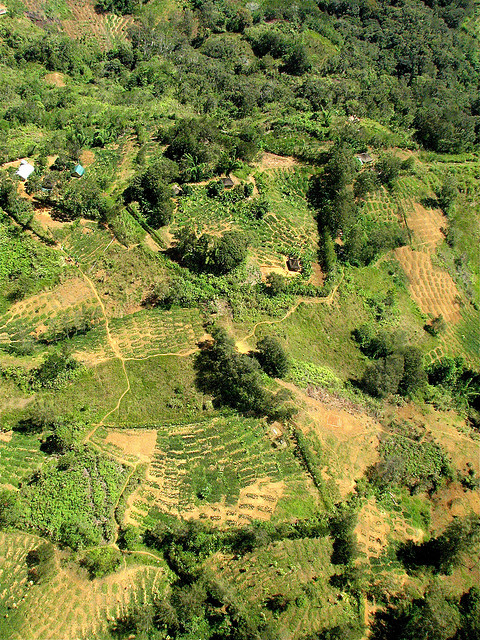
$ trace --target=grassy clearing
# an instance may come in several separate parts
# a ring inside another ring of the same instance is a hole
[[[120,363],[116,360],[111,360],[86,370],[77,378],[67,386],[55,391],[43,391],[38,394],[39,398],[45,398],[46,402],[51,402],[58,408],[61,415],[75,414],[77,412],[87,413],[92,423],[100,421],[104,415],[114,407],[119,397],[126,387],[126,380]]]
[[[154,357],[141,361],[130,361],[126,363],[126,367],[130,382],[131,390],[124,398],[118,412],[108,419],[121,426],[152,425],[167,423],[187,422],[198,419],[203,419],[204,413],[204,400],[203,395],[196,391],[194,384],[194,374],[192,357],[165,356],[167,357]]]
[[[341,293],[340,303],[332,307],[325,305],[301,305],[296,312],[275,329],[275,333],[285,339],[288,352],[294,359],[301,360],[305,358],[307,352],[311,363],[329,367],[344,379],[362,374],[364,358],[354,344],[351,338],[351,331],[362,321],[368,318],[361,299],[357,294],[353,293],[344,298]]]

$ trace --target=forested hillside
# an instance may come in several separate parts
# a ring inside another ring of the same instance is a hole
[[[0,12],[0,553],[0,637],[5,639],[296,640],[472,640],[480,635],[480,465],[480,5],[473,0],[361,0],[357,1],[131,0],[7,0]]]

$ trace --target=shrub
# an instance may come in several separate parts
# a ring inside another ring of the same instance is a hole
[[[267,336],[257,342],[257,353],[255,354],[262,368],[269,376],[282,378],[287,374],[289,367],[288,358],[281,344],[277,338]]]
[[[121,563],[121,554],[117,549],[110,547],[102,547],[89,550],[81,559],[80,564],[87,569],[90,579],[100,578],[117,570]]]

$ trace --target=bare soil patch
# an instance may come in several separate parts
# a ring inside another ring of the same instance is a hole
[[[161,248],[154,240],[150,234],[146,234],[144,241],[147,247],[151,250],[155,252],[160,252]]]
[[[323,286],[324,280],[325,280],[325,276],[319,264],[314,262],[312,265],[312,274],[309,280],[309,283],[315,286],[319,287]]]
[[[284,277],[289,277],[297,275],[292,272],[288,271],[287,267],[273,266],[260,266],[259,268],[262,275],[262,280],[265,281],[267,276],[272,273],[276,273]]]
[[[59,72],[55,72],[47,74],[44,77],[44,81],[48,84],[54,86],[61,87],[65,87],[64,74]]]
[[[459,302],[461,298],[455,282],[447,272],[434,265],[429,254],[421,251],[415,251],[406,245],[395,250],[394,254],[408,278],[410,286],[410,293],[422,312],[433,317],[442,315],[445,321],[451,323],[456,323],[461,319]]]
[[[4,442],[8,442],[7,443],[11,441],[13,435],[13,431],[5,431],[7,432],[0,431],[0,441]]]
[[[83,150],[79,158],[81,163],[84,167],[87,167],[92,164],[95,160],[95,155],[93,151],[89,150]]]
[[[257,480],[252,484],[241,489],[237,503],[233,505],[226,505],[225,502],[211,503],[205,506],[195,507],[187,512],[189,517],[211,520],[217,524],[241,524],[253,520],[269,520],[285,490],[285,485],[283,481],[273,482],[267,477]]]
[[[136,430],[110,430],[105,441],[106,445],[110,443],[119,448],[127,454],[136,456],[143,462],[150,462],[153,456],[156,443],[157,431],[152,429],[142,431]]]
[[[258,164],[258,169],[263,170],[281,168],[291,168],[300,164],[295,158],[287,156],[283,156],[277,155],[272,153],[264,152],[262,158]]]
[[[51,210],[47,208],[41,208],[35,210],[34,216],[35,220],[48,229],[57,229],[61,228],[65,226],[65,224],[69,224],[53,218],[50,213]]]
[[[353,403],[324,392],[317,397],[311,390],[305,393],[292,384],[283,382],[281,384],[293,392],[302,408],[297,418],[298,426],[306,433],[313,432],[318,439],[326,463],[321,471],[325,480],[334,482],[342,498],[354,489],[356,480],[364,474],[365,469],[379,460],[377,448],[379,436],[383,428],[375,419]]]

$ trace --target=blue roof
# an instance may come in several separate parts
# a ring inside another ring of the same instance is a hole
[[[84,175],[85,171],[84,167],[80,164],[78,164],[74,169],[74,173],[75,173],[80,177]]]

